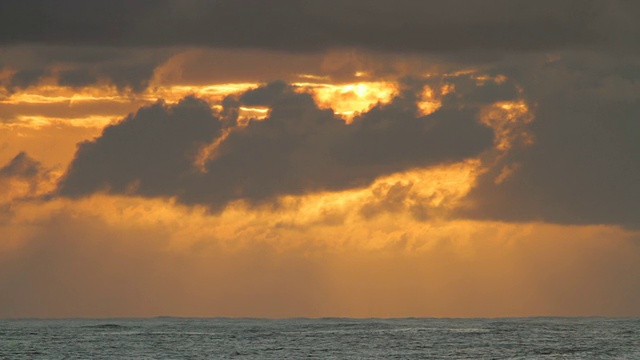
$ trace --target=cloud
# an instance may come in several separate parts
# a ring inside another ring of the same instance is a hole
[[[476,156],[493,145],[493,131],[478,122],[479,106],[460,107],[457,101],[449,101],[452,105],[427,116],[419,116],[416,103],[421,84],[411,85],[387,105],[378,105],[358,116],[349,124],[329,110],[319,109],[310,94],[297,92],[287,83],[277,82],[246,92],[235,101],[226,101],[227,106],[266,106],[270,108],[269,116],[262,120],[252,120],[245,126],[224,127],[234,121],[214,114],[206,102],[188,97],[175,106],[159,104],[144,108],[117,124],[107,127],[98,139],[80,144],[76,155],[59,187],[59,193],[64,196],[79,197],[102,191],[151,197],[158,196],[175,197],[183,203],[204,205],[218,210],[233,200],[246,200],[252,203],[270,201],[281,195],[298,195],[318,191],[334,191],[366,186],[378,177],[395,172],[456,162]],[[210,150],[197,167],[198,150],[202,155],[202,149]],[[222,113],[234,114],[230,107]]]
[[[21,152],[8,163],[0,169],[0,183],[2,186],[2,191],[0,191],[0,200],[7,197],[10,199],[17,194],[23,197],[37,195],[45,184],[45,183],[53,181],[50,169],[46,169],[40,162],[32,158],[26,152]]]
[[[565,54],[552,61],[546,61],[535,67],[525,67],[512,74],[526,90],[526,95],[531,102],[536,104],[536,116],[529,129],[534,139],[533,145],[517,149],[489,172],[480,178],[478,187],[469,195],[470,209],[465,213],[475,218],[514,221],[540,221],[576,224],[617,224],[636,228],[640,227],[640,142],[640,98],[638,90],[640,79],[637,62],[632,59],[613,59],[605,55],[584,54]],[[501,173],[507,176],[499,180]]]
[[[19,88],[26,88],[31,85],[35,84],[48,74],[47,69],[21,69],[12,74],[10,78],[7,82],[6,87],[9,91],[13,91]]]
[[[82,146],[60,189],[65,196],[83,196],[102,191],[151,197],[168,195],[188,204],[201,204],[217,210],[236,199],[262,204],[282,195],[296,195],[320,191],[336,191],[367,186],[377,177],[408,169],[454,162],[477,156],[489,147],[491,131],[475,122],[493,102],[525,100],[535,117],[533,123],[515,126],[505,138],[516,145],[495,162],[492,158],[483,163],[486,171],[466,200],[466,206],[452,214],[468,218],[517,222],[538,221],[566,224],[615,224],[637,229],[640,197],[636,184],[640,181],[638,137],[638,126],[640,69],[636,56],[615,57],[591,52],[558,52],[553,54],[513,55],[483,66],[483,71],[470,74],[432,76],[426,80],[407,81],[401,87],[406,88],[392,103],[375,107],[347,124],[329,111],[319,109],[307,95],[297,93],[284,83],[275,83],[227,100],[224,113],[205,115],[212,128],[197,134],[187,129],[178,131],[180,120],[174,119],[174,130],[156,128],[154,120],[143,123],[135,116],[127,121],[146,129],[137,135],[124,130],[124,123],[111,127],[118,135],[103,136]],[[443,80],[456,91],[440,97],[442,109],[422,119],[414,113],[420,86],[426,83],[436,89]],[[239,105],[271,107],[271,114],[266,120],[249,122],[249,126],[226,128]],[[374,216],[401,203],[399,196],[405,196],[404,204],[431,200],[417,197],[408,189],[403,192],[383,193],[394,198],[369,204],[363,212],[364,216]],[[182,140],[161,145],[156,141],[172,131]],[[413,204],[410,208],[419,218],[428,218],[431,212]],[[164,164],[154,154],[162,151],[178,153]],[[205,145],[213,145],[210,158],[197,158]],[[162,104],[159,117],[169,116],[172,106]],[[487,81],[483,78],[505,75],[500,81]],[[495,137],[500,138],[501,131],[494,125]],[[103,168],[97,165],[103,157],[107,159]],[[128,154],[145,154],[137,159]],[[162,136],[151,135],[158,131],[165,132]],[[128,144],[125,152],[120,144]]]
[[[92,85],[111,85],[120,90],[128,90],[139,92],[145,89],[153,77],[155,69],[173,54],[177,50],[163,49],[150,49],[79,46],[59,46],[47,44],[23,46],[8,46],[0,47],[0,73],[4,68],[8,73],[2,83],[9,92],[15,92],[45,82],[76,88]]]
[[[8,178],[31,179],[37,176],[42,172],[42,168],[39,162],[35,160],[28,156],[25,152],[21,152],[13,158],[10,162],[0,169],[0,177]]]
[[[199,149],[220,135],[222,123],[212,112],[209,104],[192,97],[187,97],[173,107],[160,102],[141,109],[135,115],[131,115],[116,125],[108,126],[96,140],[81,143],[71,166],[60,187],[60,194],[74,196],[105,190],[115,193],[129,193],[147,196],[175,196],[183,186],[183,178],[197,171],[193,165]]]
[[[481,2],[399,0],[392,3],[381,0],[331,0],[327,1],[285,0],[267,3],[255,0],[235,1],[210,1],[200,0],[184,2],[171,0],[130,2],[125,0],[88,2],[77,0],[56,4],[42,0],[3,3],[0,9],[0,44],[40,44],[110,46],[182,46],[245,47],[301,51],[309,51],[340,47],[355,47],[386,51],[528,50],[543,50],[567,48],[614,47],[620,49],[629,46],[637,48],[638,27],[633,14],[638,14],[639,7],[635,2],[611,0],[601,1],[552,0],[535,1],[486,0]]]
[[[56,188],[57,176],[51,170],[46,168],[39,162],[32,158],[24,152],[21,152],[0,169],[0,225],[9,222],[13,212],[13,208],[17,203],[27,201],[33,201],[41,198]]]

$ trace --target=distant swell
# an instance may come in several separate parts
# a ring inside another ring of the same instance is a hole
[[[109,324],[104,324],[90,325],[82,326],[82,328],[104,329],[121,329],[130,328],[130,326],[115,324],[107,323]]]

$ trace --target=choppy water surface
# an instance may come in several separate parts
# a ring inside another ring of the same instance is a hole
[[[158,318],[146,319],[0,320],[0,359],[237,359],[288,359],[311,358],[362,359],[503,359],[640,359],[640,319],[567,318],[495,319],[297,319],[275,320],[249,319],[201,319]]]

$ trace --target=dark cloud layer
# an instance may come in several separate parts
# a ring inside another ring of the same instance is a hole
[[[219,209],[232,200],[242,199],[257,203],[269,200],[279,195],[302,194],[315,191],[348,189],[369,184],[378,176],[404,170],[453,162],[476,156],[492,145],[493,131],[477,122],[477,107],[446,107],[426,117],[417,116],[416,89],[409,87],[389,104],[377,106],[347,124],[330,110],[319,109],[310,95],[296,92],[286,83],[274,83],[247,92],[236,101],[227,100],[224,119],[212,113],[207,103],[190,97],[173,107],[159,104],[143,109],[118,124],[106,128],[101,136],[93,141],[82,143],[60,187],[60,194],[73,197],[87,195],[99,191],[146,196],[174,196],[184,203],[205,205]],[[240,104],[270,106],[270,116],[263,120],[251,120],[246,127],[222,128],[232,121],[233,107]],[[199,169],[195,165],[197,150],[214,141],[220,142]]]
[[[156,0],[130,1],[126,0],[90,1],[73,0],[55,3],[47,0],[27,0],[23,1],[5,1],[0,4],[0,44],[38,43],[42,44],[120,46],[164,46],[185,45],[227,47],[252,47],[301,51],[325,49],[335,47],[357,47],[388,51],[489,50],[493,49],[530,50],[611,46],[637,46],[638,27],[635,21],[640,9],[636,2],[617,0],[494,0],[474,1],[454,0],[442,1],[330,0],[326,1],[298,0],[263,1],[259,0],[194,1]]]
[[[144,90],[148,85],[156,68],[172,54],[172,50],[164,49],[128,49],[108,47],[100,47],[50,46],[18,46],[0,47],[0,71],[6,69],[12,72],[11,76],[2,84],[10,92],[27,88],[38,83],[46,78],[55,79],[59,85],[75,88],[93,85],[97,83],[110,84],[121,90],[129,89],[135,91]]]
[[[257,81],[290,78],[291,74],[264,74],[265,69],[274,70],[268,59],[274,53],[294,53],[309,55],[340,49],[372,50],[376,54],[410,54],[424,56],[444,56],[446,61],[474,63],[494,60],[509,53],[526,53],[538,51],[579,50],[611,51],[616,54],[636,54],[640,43],[640,27],[635,19],[640,15],[640,3],[621,0],[486,0],[482,1],[376,0],[280,0],[274,1],[246,0],[194,0],[90,1],[72,0],[54,3],[46,0],[0,1],[0,72],[6,69],[17,71],[3,84],[9,92],[35,84],[44,78],[55,78],[62,86],[81,87],[106,81],[119,88],[140,91],[147,87],[155,69],[173,54],[196,48],[261,51],[265,61],[257,61],[236,78]],[[230,60],[220,56],[213,60],[207,59],[207,71],[220,72],[214,77],[221,78],[232,69],[242,68],[247,59],[233,60],[232,66],[223,63]],[[333,78],[342,78],[362,69],[344,68],[345,74],[332,71]],[[16,49],[34,51],[32,60],[15,53]],[[310,59],[296,59],[302,63]]]
[[[499,165],[480,179],[479,185],[469,197],[475,207],[465,214],[475,218],[514,221],[540,221],[575,224],[617,224],[636,228],[640,227],[640,68],[635,62],[627,60],[615,61],[607,56],[583,55],[567,55],[560,59],[537,66],[527,66],[513,73],[527,91],[530,100],[536,104],[536,118],[529,128],[536,140],[533,146],[513,152],[505,161],[515,165],[513,174],[501,183],[495,181],[502,169]]]

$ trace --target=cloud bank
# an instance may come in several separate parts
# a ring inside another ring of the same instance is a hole
[[[236,99],[227,98],[223,112],[214,113],[206,102],[190,97],[173,106],[160,103],[144,108],[115,125],[107,127],[97,139],[79,144],[76,155],[59,187],[59,193],[64,196],[77,197],[99,192],[155,197],[175,197],[185,204],[201,204],[217,210],[234,200],[246,200],[251,203],[269,201],[281,195],[301,195],[309,192],[342,190],[366,186],[380,176],[400,171],[456,162],[476,156],[493,145],[494,131],[478,121],[479,106],[462,106],[456,101],[427,116],[420,116],[416,97],[422,86],[409,86],[388,104],[376,106],[347,123],[328,109],[319,109],[310,94],[297,92],[287,83],[277,82],[246,92]],[[237,109],[240,105],[269,107],[271,111],[266,119],[251,119],[246,126],[236,126]]]
[[[637,48],[637,38],[627,35],[638,31],[634,16],[640,9],[636,2],[612,0],[602,1],[553,0],[533,1],[491,0],[472,2],[462,0],[434,1],[331,0],[327,1],[287,0],[268,2],[255,0],[205,1],[146,0],[133,2],[124,0],[87,2],[78,0],[55,4],[45,0],[31,0],[16,2],[4,2],[0,7],[0,44],[42,43],[64,45],[113,46],[177,46],[246,47],[301,51],[311,51],[339,47],[355,47],[386,51],[526,50],[630,46]]]
[[[524,67],[513,74],[527,91],[525,96],[534,104],[536,116],[529,128],[534,140],[533,146],[515,150],[503,161],[514,166],[513,173],[503,181],[496,181],[504,167],[499,165],[479,179],[479,184],[469,196],[469,201],[474,204],[466,216],[482,219],[513,221],[540,221],[577,224],[616,224],[636,228],[640,227],[640,142],[640,86],[640,68],[634,59],[614,60],[605,56],[589,54],[566,54],[559,58],[533,66]]]
[[[155,69],[165,61],[176,50],[162,49],[149,49],[84,46],[55,46],[55,44],[45,44],[36,46],[26,45],[8,46],[0,47],[0,83],[11,93],[42,83],[55,84],[75,89],[93,85],[112,86],[122,91],[127,90],[139,92],[146,88],[153,76]],[[2,75],[3,69],[5,73],[4,80]]]

